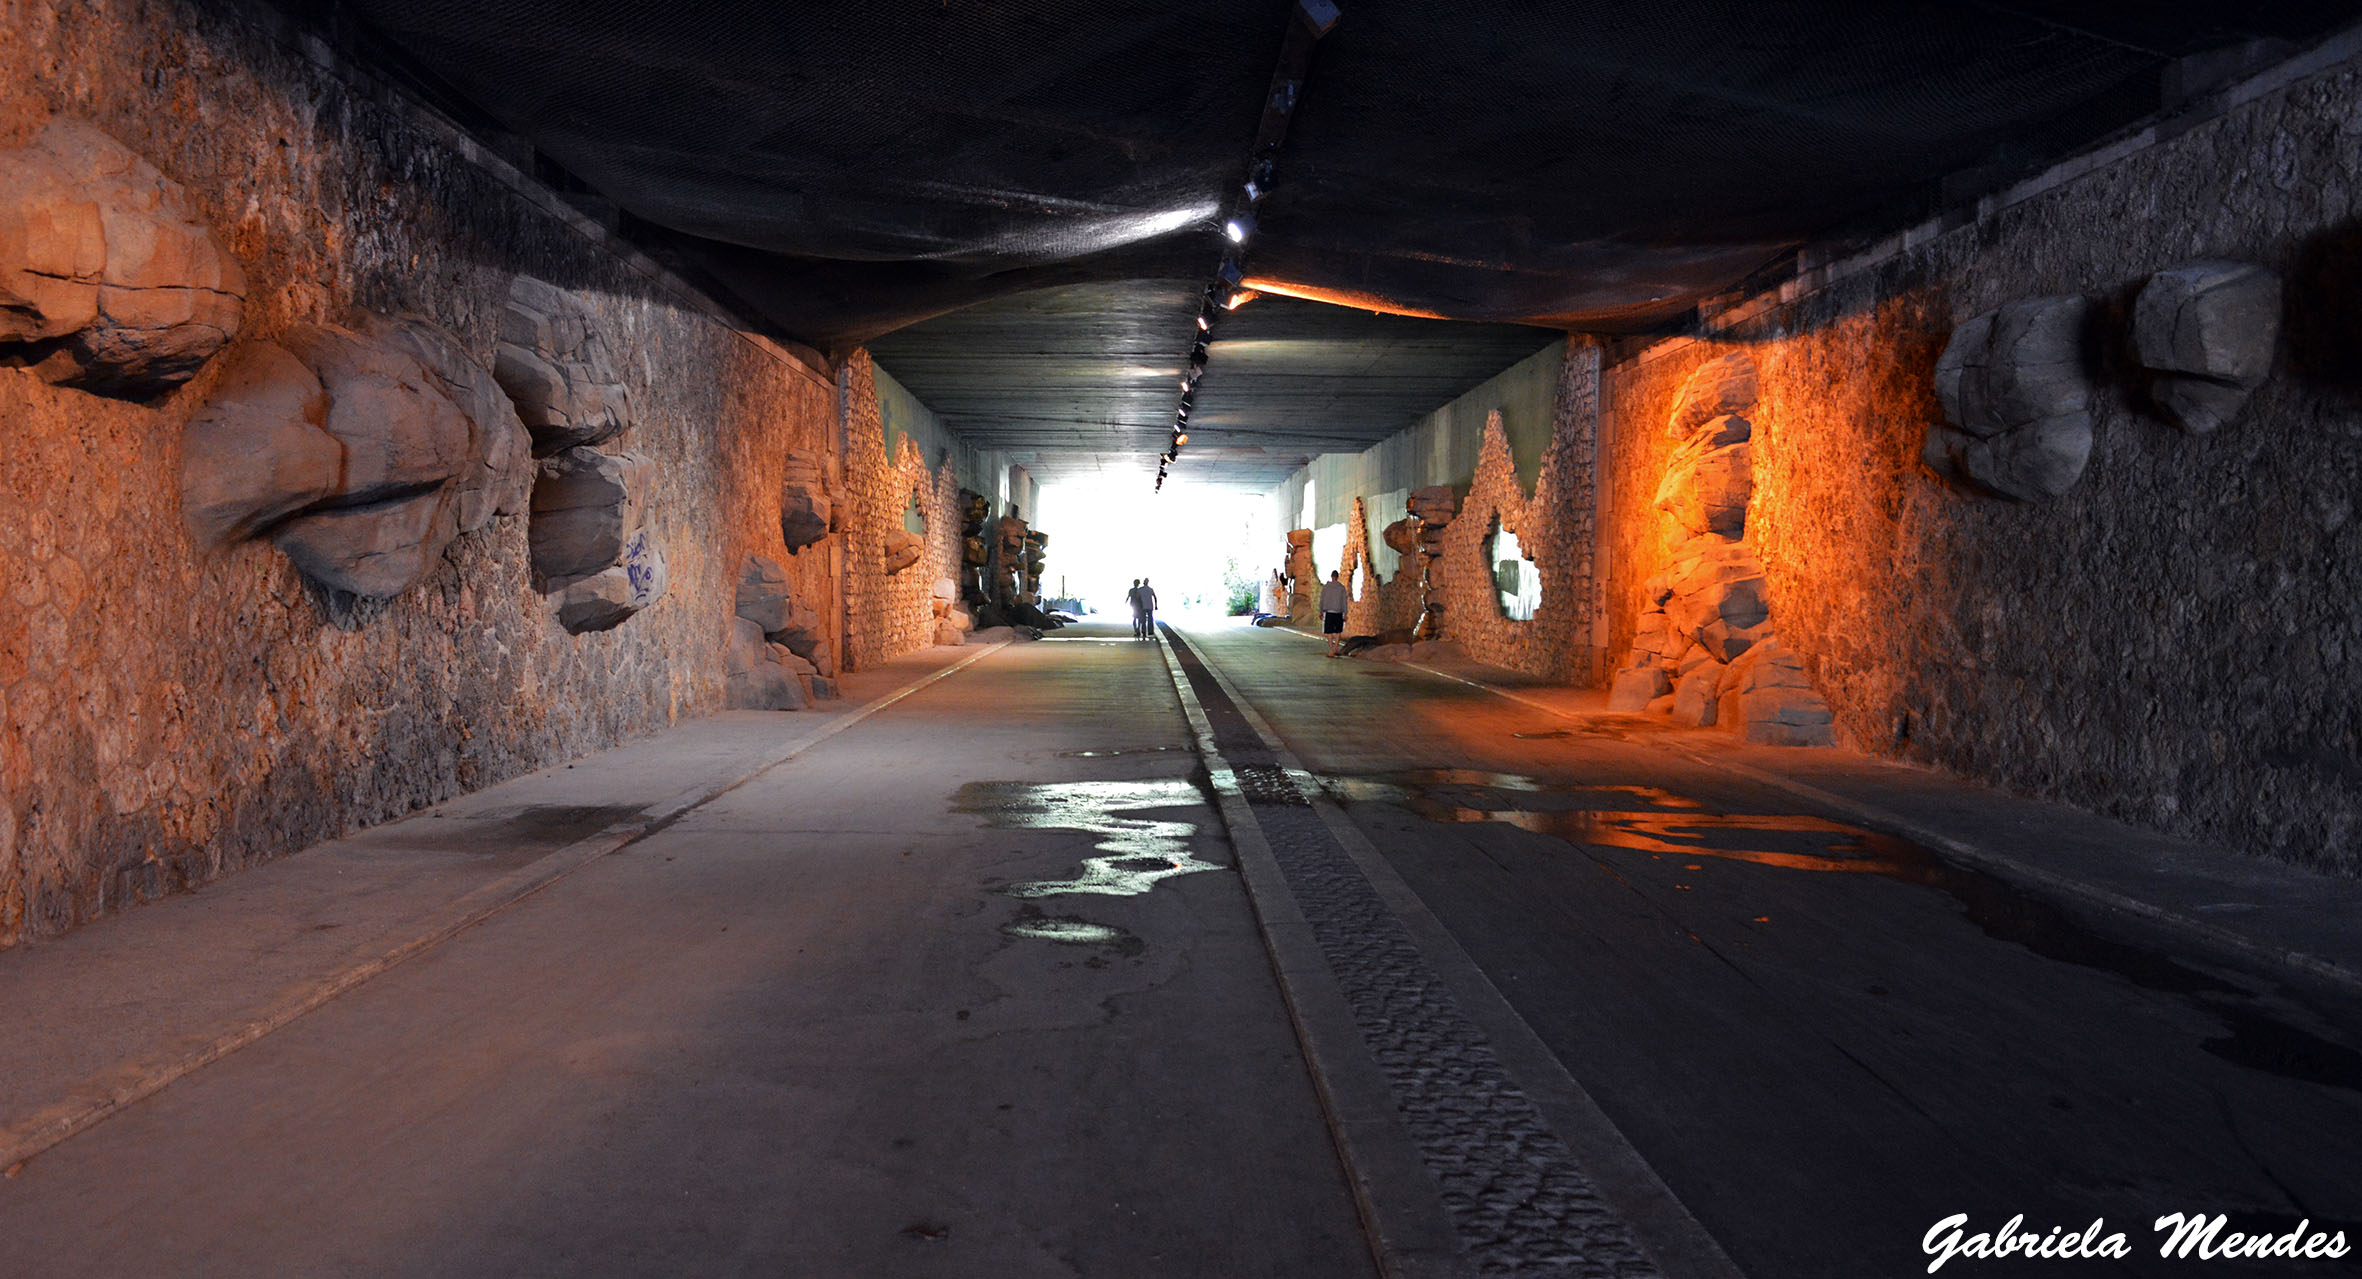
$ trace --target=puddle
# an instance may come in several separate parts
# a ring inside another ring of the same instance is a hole
[[[1019,882],[995,890],[1010,897],[1033,898],[1077,894],[1135,896],[1174,876],[1224,868],[1219,864],[1196,859],[1185,843],[1199,828],[1192,822],[1120,815],[1128,812],[1202,806],[1206,796],[1186,778],[1066,782],[1046,784],[1007,782],[973,783],[962,788],[954,810],[983,814],[996,829],[1071,830],[1102,836],[1095,846],[1104,856],[1085,858],[1075,879]]]
[[[528,860],[595,834],[617,823],[642,816],[644,805],[531,805],[457,816],[434,813],[422,814],[377,829],[382,835],[436,850],[490,856],[502,862]]]
[[[2259,992],[2186,965],[2168,954],[2096,933],[2057,904],[1993,876],[1946,861],[1914,841],[1802,814],[1731,814],[1711,812],[1697,799],[1646,786],[1549,785],[1521,775],[1450,769],[1363,778],[1329,778],[1322,783],[1339,800],[1396,804],[1427,820],[1445,823],[1500,823],[1588,847],[1726,860],[1806,872],[1873,874],[1936,889],[1953,898],[1988,937],[2023,947],[2045,958],[2114,973],[2148,990],[2181,997],[2224,1023],[2227,1034],[2200,1041],[2205,1051],[2232,1064],[2318,1085],[2362,1092],[2362,1053],[2304,1029],[2264,1005]]]
[[[1106,758],[1133,755],[1175,752],[1190,749],[1182,746],[1164,745],[1165,746],[1098,749],[1058,752],[1058,758]]]
[[[1030,940],[1040,940],[1063,944],[1107,947],[1126,957],[1138,955],[1145,950],[1145,944],[1136,936],[1120,928],[1070,916],[1053,917],[1022,913],[1018,918],[1004,923],[999,930],[1005,935]]]

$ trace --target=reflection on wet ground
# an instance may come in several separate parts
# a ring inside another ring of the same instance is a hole
[[[2161,951],[2099,934],[2054,902],[1992,875],[1951,863],[1915,841],[1804,814],[1733,814],[1707,811],[1702,801],[1650,786],[1546,784],[1524,775],[1445,768],[1364,778],[1325,778],[1322,783],[1339,802],[1389,803],[1436,823],[1501,823],[1584,847],[1743,862],[1789,870],[1872,874],[1937,889],[1952,897],[1985,934],[2050,959],[2112,972],[2150,990],[2182,997],[2224,1022],[2227,1034],[2201,1042],[2206,1051],[2233,1064],[2315,1084],[2362,1091],[2362,1053],[2293,1024],[2305,1014],[2253,985],[2193,968]]]
[[[993,826],[1005,829],[1066,829],[1101,835],[1095,847],[1108,855],[1084,859],[1081,874],[1070,880],[1027,882],[1005,886],[997,891],[1016,897],[1042,897],[1082,893],[1131,896],[1148,892],[1158,881],[1178,875],[1221,868],[1218,864],[1197,859],[1183,843],[1198,830],[1193,822],[1121,816],[1124,812],[1201,806],[1206,797],[1186,778],[1049,783],[987,782],[962,787],[955,809],[985,815]]]
[[[1189,746],[1162,745],[1149,747],[1090,749],[1058,752],[1060,758],[1101,758],[1140,754],[1165,753],[1192,750]]]
[[[1001,925],[1000,931],[1008,936],[1032,940],[1042,940],[1073,945],[1105,946],[1124,956],[1135,956],[1145,950],[1145,945],[1139,938],[1123,929],[1070,916],[1047,916],[1028,911]]]
[[[1036,642],[1060,642],[1144,644],[1148,641],[1129,636],[1060,636],[1044,635]]]

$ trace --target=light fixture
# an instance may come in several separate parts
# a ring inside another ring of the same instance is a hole
[[[1240,288],[1230,291],[1223,304],[1225,310],[1233,311],[1260,296],[1257,290]]]
[[[1188,441],[1189,437],[1185,432],[1176,434],[1174,441],[1175,446],[1185,445]]]
[[[1242,209],[1225,223],[1225,233],[1234,244],[1243,244],[1256,230],[1256,220],[1252,212]]]
[[[1202,311],[1197,318],[1198,329],[1202,332],[1210,331],[1212,324],[1212,317],[1207,313]]]

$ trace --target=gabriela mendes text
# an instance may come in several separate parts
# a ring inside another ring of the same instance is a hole
[[[1931,1259],[1926,1270],[1932,1275],[1953,1259],[2089,1259],[2130,1257],[2131,1245],[2123,1233],[2109,1233],[2104,1219],[2095,1219],[2081,1231],[2070,1233],[2062,1226],[2052,1226],[2046,1234],[2024,1229],[2022,1215],[2012,1217],[1996,1231],[1968,1233],[1968,1215],[1956,1213],[1937,1222],[1923,1237],[1923,1250]],[[2160,1256],[2169,1259],[2208,1260],[2325,1260],[2345,1257],[2349,1247],[2344,1231],[2314,1231],[2307,1220],[2282,1233],[2249,1233],[2228,1229],[2226,1216],[2173,1212],[2157,1218],[2152,1226]]]

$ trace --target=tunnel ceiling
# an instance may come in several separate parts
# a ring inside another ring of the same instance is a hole
[[[1508,325],[1617,331],[1664,322],[1812,237],[1895,224],[2130,123],[2223,70],[2315,38],[2357,16],[2353,2],[1788,3],[1342,0],[1343,16],[1315,48],[1251,251],[1248,274],[1479,325],[1387,318],[1266,298],[1222,334],[1200,401],[1207,427],[1190,459],[1255,448],[1222,475],[1242,482],[1285,457],[1384,435],[1540,342]],[[722,289],[784,335],[836,352],[872,340],[883,363],[972,434],[1085,458],[1153,456],[1179,388],[1109,370],[1172,365],[1189,343],[1197,296],[1222,254],[1216,218],[1240,180],[1293,4],[1002,0],[885,0],[833,5],[566,0],[348,0],[375,48],[486,123],[526,139],[562,179],[618,206],[634,239]],[[1371,337],[1397,357],[1380,371],[1347,347]]]

